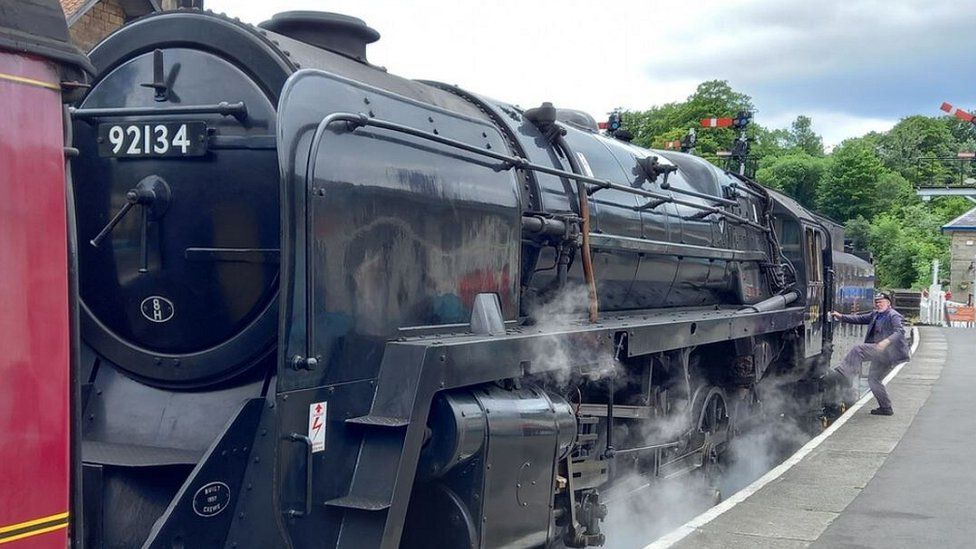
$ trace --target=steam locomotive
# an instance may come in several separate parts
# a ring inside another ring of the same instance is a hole
[[[634,473],[651,480],[705,472],[720,461],[740,422],[761,408],[765,386],[788,392],[800,409],[819,413],[825,406],[820,378],[829,363],[834,337],[825,312],[852,307],[873,284],[870,265],[839,250],[829,223],[785,196],[682,152],[650,151],[600,133],[587,116],[546,104],[528,110],[442,83],[402,79],[367,61],[366,47],[380,35],[359,19],[328,13],[287,11],[256,27],[210,13],[192,10],[147,16],[120,29],[89,53],[99,75],[71,113],[74,126],[74,203],[79,251],[81,483],[84,541],[88,547],[585,547],[614,542],[601,526],[615,478]]]

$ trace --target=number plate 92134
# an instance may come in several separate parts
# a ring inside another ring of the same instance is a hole
[[[137,122],[114,124],[98,124],[98,144],[99,156],[106,157],[168,157],[201,156],[207,153],[207,130],[206,123],[201,121],[185,122],[141,121]]]

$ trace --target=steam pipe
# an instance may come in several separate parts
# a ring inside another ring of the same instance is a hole
[[[582,242],[581,247],[582,265],[589,296],[589,319],[591,323],[597,322],[599,307],[592,261],[589,238],[590,226],[590,217],[586,182],[576,179],[580,213],[582,221]],[[554,144],[562,150],[566,157],[572,172],[578,175],[582,175],[582,170],[563,136],[557,134]]]
[[[564,244],[559,246],[557,260],[557,274],[558,288],[564,288],[568,279],[568,272],[571,256],[569,246]]]
[[[755,304],[744,307],[735,312],[738,314],[743,314],[769,312],[784,309],[799,298],[799,295],[795,290],[787,293],[774,296]]]
[[[523,232],[533,235],[539,234],[544,235],[563,235],[566,231],[566,225],[564,221],[545,217],[537,215],[524,215],[522,218],[522,228]]]
[[[736,201],[690,190],[673,187],[665,181],[660,185],[661,189],[670,191],[676,193],[712,201],[720,204],[732,206],[737,206],[738,202]]]
[[[744,185],[740,185],[736,180],[729,186],[737,191],[741,191],[754,197],[765,200],[768,196],[763,195]]]

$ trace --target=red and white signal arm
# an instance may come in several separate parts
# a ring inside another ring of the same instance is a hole
[[[940,108],[943,111],[961,120],[969,122],[973,122],[975,116],[946,102],[943,102]]]
[[[733,118],[704,118],[700,120],[701,127],[729,127],[733,125]]]

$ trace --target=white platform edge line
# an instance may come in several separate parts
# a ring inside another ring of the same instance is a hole
[[[752,483],[719,504],[711,508],[648,545],[642,549],[665,549],[670,547],[732,508],[781,476],[814,450],[845,423],[874,396],[868,391],[849,409],[824,431],[812,439],[782,463]],[[884,379],[882,384],[886,385],[910,362],[906,361],[898,364]],[[920,341],[919,330],[913,326],[912,330],[913,340],[910,351],[911,356],[915,354]]]

